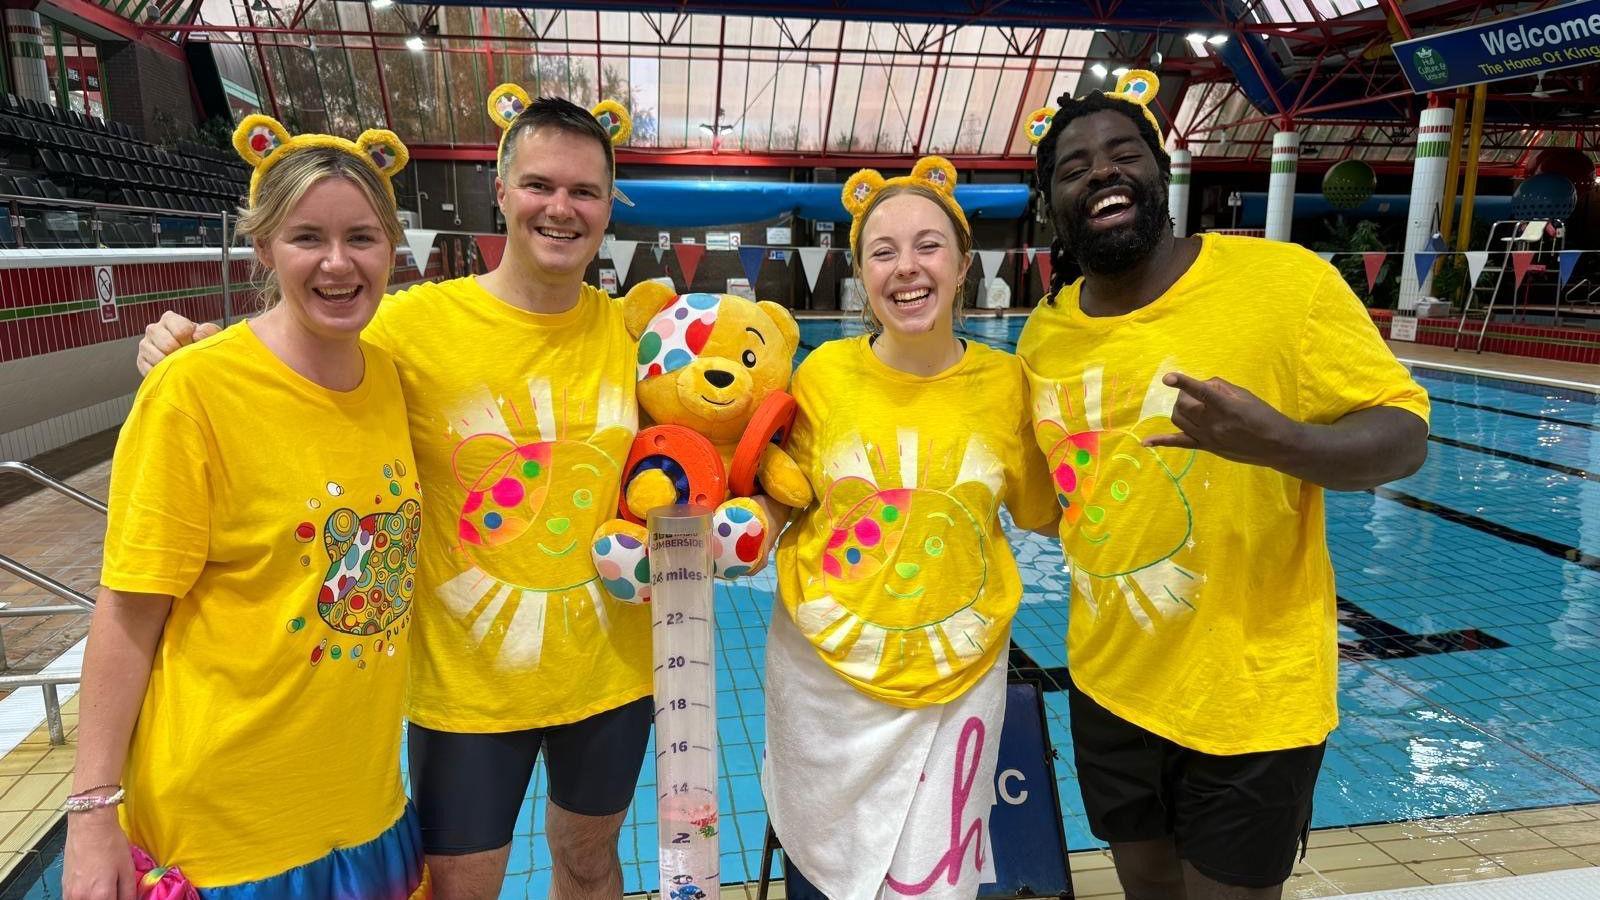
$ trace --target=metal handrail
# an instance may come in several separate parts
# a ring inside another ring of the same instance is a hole
[[[0,461],[0,474],[9,473],[22,475],[103,514],[108,514],[108,508],[105,503],[83,493],[27,463],[18,461]]]
[[[80,209],[167,215],[185,218],[219,219],[225,214],[216,212],[201,212],[190,210],[177,210],[158,207],[145,207],[94,201],[88,201],[60,198],[36,197],[13,194],[0,194],[0,203],[13,202],[35,206],[56,206]]]
[[[69,602],[72,606],[38,606],[0,609],[0,618],[90,612],[97,606],[92,598],[52,578],[0,554],[0,568]],[[46,722],[50,743],[55,746],[64,745],[65,738],[58,691],[58,685],[79,683],[81,676],[81,672],[61,674],[0,675],[0,690],[37,686],[43,690]],[[102,514],[109,513],[106,504],[45,473],[32,465],[18,461],[0,461],[0,476],[8,473],[24,476]],[[2,635],[0,637],[0,668],[9,668]]]
[[[78,607],[78,611],[92,612],[96,606],[93,599],[66,585],[28,567],[0,553],[0,569],[8,572]],[[0,640],[0,668],[5,667],[3,640]]]
[[[64,728],[61,714],[58,687],[62,685],[79,683],[82,677],[78,672],[69,674],[43,675],[0,676],[0,690],[10,690],[18,688],[37,686],[43,689],[47,728],[50,742],[53,746],[61,746],[65,744]]]

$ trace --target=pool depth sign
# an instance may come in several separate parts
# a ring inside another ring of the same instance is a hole
[[[1552,70],[1600,62],[1600,0],[1581,0],[1573,3],[1392,44],[1393,51],[1414,92],[1423,93],[1524,76]]]

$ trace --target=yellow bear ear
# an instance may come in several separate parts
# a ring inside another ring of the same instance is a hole
[[[532,103],[528,95],[520,86],[513,83],[504,83],[491,90],[487,100],[487,111],[494,124],[503,131],[508,129],[517,116]]]
[[[253,114],[244,118],[237,127],[233,135],[233,144],[242,159],[253,168],[258,167],[275,152],[289,142],[290,136],[281,124],[270,116]]]
[[[770,301],[758,301],[757,306],[767,314],[773,321],[789,349],[791,357],[798,348],[799,344],[799,331],[798,326],[791,312],[780,304]]]
[[[380,129],[371,129],[362,133],[356,141],[357,146],[385,176],[392,177],[396,174],[407,164],[409,157],[407,148],[393,132]]]
[[[870,199],[884,185],[884,180],[880,173],[873,169],[862,169],[848,179],[842,188],[842,202],[848,213],[853,217],[858,217],[865,209]]]
[[[956,170],[951,162],[941,156],[927,156],[918,161],[912,170],[911,178],[922,180],[938,191],[948,196],[953,196],[956,179]]]
[[[1159,80],[1155,73],[1141,69],[1134,69],[1123,74],[1118,80],[1114,93],[1121,95],[1125,99],[1147,107],[1155,98],[1159,90]]]
[[[625,107],[615,100],[605,99],[591,109],[591,113],[609,136],[613,146],[624,144],[631,134],[632,124],[631,117]]]
[[[1045,107],[1036,110],[1029,114],[1023,125],[1025,136],[1031,145],[1037,146],[1049,131],[1056,109],[1052,107]]]

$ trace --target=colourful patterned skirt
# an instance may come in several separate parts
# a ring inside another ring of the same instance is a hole
[[[198,889],[203,900],[427,900],[431,895],[430,879],[425,865],[418,816],[409,801],[402,816],[387,830],[372,840],[357,846],[337,849],[322,858],[271,877],[234,886]]]

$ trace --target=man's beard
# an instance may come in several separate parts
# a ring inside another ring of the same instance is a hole
[[[1148,257],[1171,226],[1165,189],[1160,183],[1125,179],[1118,183],[1129,190],[1135,203],[1135,220],[1130,224],[1107,231],[1093,228],[1089,222],[1088,196],[1076,211],[1057,211],[1055,226],[1068,252],[1083,270],[1097,274],[1116,275],[1128,271]]]

